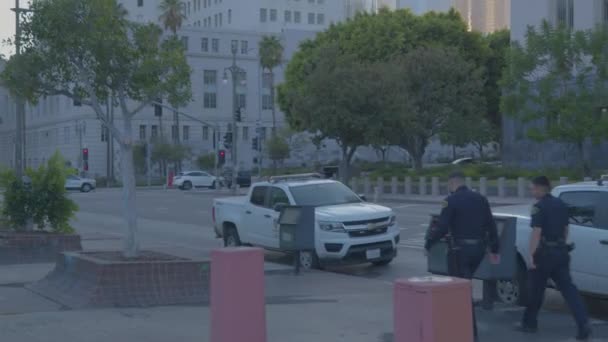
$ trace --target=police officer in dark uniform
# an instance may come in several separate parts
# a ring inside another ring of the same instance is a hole
[[[436,229],[428,232],[425,248],[428,252],[432,245],[448,234],[450,235],[450,252],[448,258],[449,275],[457,277],[471,279],[485,256],[489,249],[492,263],[499,263],[499,258],[498,254],[499,246],[497,229],[488,200],[480,194],[471,190],[465,186],[465,178],[461,172],[454,172],[449,177],[448,185],[451,195],[443,202],[443,206]],[[474,313],[473,311],[474,333],[477,338],[477,332]]]
[[[529,283],[528,303],[521,324],[518,329],[524,332],[533,333],[537,332],[537,316],[543,302],[547,280],[551,278],[564,298],[573,314],[578,327],[577,340],[587,340],[591,334],[587,313],[577,289],[572,281],[569,268],[570,258],[569,253],[572,247],[567,244],[568,235],[569,213],[567,205],[559,199],[554,197],[550,194],[551,185],[547,177],[541,176],[532,179],[531,192],[538,202],[532,207],[531,220],[532,233],[530,238]]]

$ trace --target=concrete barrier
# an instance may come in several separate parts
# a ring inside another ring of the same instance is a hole
[[[522,198],[526,197],[525,196],[525,180],[523,177],[519,177],[517,180],[517,197]]]
[[[431,191],[433,196],[437,196],[440,195],[439,182],[439,178],[437,177],[432,177],[431,183],[432,183]]]
[[[419,180],[419,195],[426,195],[426,177],[420,177]]]
[[[398,193],[398,181],[397,177],[392,177],[391,180],[391,194],[393,195],[397,195]]]
[[[504,198],[506,193],[505,184],[505,178],[503,177],[499,177],[497,183],[497,188],[498,197],[500,198]]]
[[[258,248],[224,248],[211,251],[211,298],[210,302],[211,324],[210,334],[212,342],[232,342],[236,341],[259,342],[267,342],[264,283],[264,252]]]
[[[488,195],[487,194],[487,178],[485,177],[481,177],[479,181],[479,193],[484,196]]]
[[[412,182],[411,177],[407,176],[404,181],[404,194],[409,196],[410,195],[412,194]]]
[[[394,284],[394,342],[464,342],[473,341],[473,332],[471,286],[470,281],[458,278],[440,277],[422,277],[418,278],[398,279]]]

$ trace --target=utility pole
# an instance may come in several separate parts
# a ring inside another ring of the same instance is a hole
[[[16,106],[15,149],[15,171],[18,179],[21,179],[24,173],[25,168],[24,163],[25,158],[24,147],[25,133],[24,135],[25,121],[25,103],[23,99],[19,94],[15,94]],[[19,0],[15,0],[15,8],[11,9],[15,12],[16,23],[15,32],[15,55],[19,56],[21,52],[21,39],[20,16],[22,11]]]
[[[146,154],[146,168],[147,182],[147,186],[150,187],[151,185],[151,148],[150,137],[148,136],[146,140],[146,150],[145,148]]]
[[[231,47],[232,57],[232,65],[224,69],[224,83],[227,83],[227,72],[230,71],[232,78],[232,93],[233,97],[232,114],[232,119],[233,137],[231,147],[231,152],[233,165],[232,176],[232,189],[234,194],[237,194],[238,159],[237,155],[238,131],[237,122],[238,124],[237,115],[238,106],[237,87],[238,76],[244,74],[244,70],[236,65],[236,55],[238,51],[238,46],[234,40]]]

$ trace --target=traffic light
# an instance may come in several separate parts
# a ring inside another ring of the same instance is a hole
[[[162,98],[158,98],[156,102],[160,103],[160,104],[154,104],[154,115],[157,117],[161,117],[162,115],[162,109],[163,109],[161,105],[159,105],[162,104]]]
[[[88,171],[89,167],[88,161],[89,157],[89,149],[87,148],[83,148],[82,151],[83,165],[83,169],[84,171]]]
[[[256,137],[255,136],[252,140],[252,148],[254,151],[258,151],[259,146],[258,145],[258,138]]]
[[[218,166],[223,166],[225,163],[226,152],[223,150],[219,150],[218,153]]]
[[[237,122],[241,122],[242,117],[241,116],[241,108],[238,108],[235,113],[235,121]]]
[[[232,132],[228,132],[226,133],[225,134],[223,138],[224,140],[224,146],[226,149],[230,149],[232,145]]]

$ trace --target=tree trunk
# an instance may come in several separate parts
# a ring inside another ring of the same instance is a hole
[[[132,258],[137,256],[139,248],[137,220],[136,203],[136,188],[133,155],[131,120],[128,118],[124,118],[124,141],[119,142],[121,150],[121,173],[123,184],[123,196],[125,215],[127,226],[127,233],[124,240],[124,256],[128,258]]]
[[[479,143],[478,145],[479,159],[482,160],[484,159],[483,148],[484,147],[483,144]]]
[[[422,170],[423,166],[423,160],[422,162],[423,156],[423,154],[415,153],[417,154],[413,154],[412,157],[414,161],[414,166],[415,170],[419,171]]]
[[[454,145],[452,145],[452,160],[456,160],[456,146]]]
[[[350,164],[356,150],[356,147],[352,147],[344,146],[342,149],[342,159],[340,164],[339,171],[340,180],[346,185],[348,185],[351,177],[350,170]]]
[[[591,169],[586,157],[585,150],[584,141],[579,141],[577,144],[577,148],[579,151],[580,162],[582,167],[582,171],[583,171],[585,177],[590,177],[591,175]]]
[[[273,139],[276,135],[276,120],[275,99],[274,79],[274,75],[273,70],[270,70],[270,76],[271,80],[270,89],[271,95],[270,93],[271,99],[272,120],[272,133]]]

